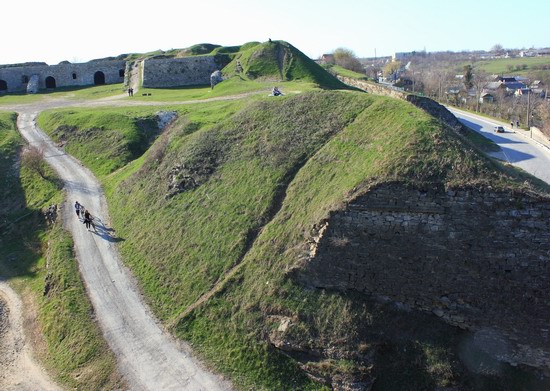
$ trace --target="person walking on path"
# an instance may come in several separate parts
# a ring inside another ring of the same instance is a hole
[[[84,223],[88,231],[90,230],[90,226],[93,226],[95,232],[95,226],[92,222],[93,217],[92,216],[87,209],[86,211],[85,209],[84,216]]]
[[[76,214],[78,219],[79,217],[80,219],[80,214],[82,206],[77,200],[74,205]]]

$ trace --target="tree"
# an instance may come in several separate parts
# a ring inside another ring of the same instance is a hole
[[[397,61],[391,61],[393,62],[389,62],[384,66],[383,70],[384,76],[388,77],[389,76],[394,75],[401,67],[401,62]]]
[[[46,164],[44,158],[44,150],[32,145],[25,149],[22,155],[22,164],[30,170],[41,176],[41,178],[46,179]]]
[[[345,48],[337,48],[333,54],[335,63],[340,66],[349,70],[356,71],[354,72],[364,73],[363,67],[353,51],[349,49]]]
[[[467,65],[465,66],[464,67],[464,74],[463,72],[464,77],[463,82],[466,89],[469,90],[473,87],[473,69],[471,65]]]
[[[474,86],[476,93],[476,111],[480,112],[479,111],[480,100],[483,90],[487,85],[490,81],[490,75],[482,70],[478,70],[473,74],[472,81],[472,85]]]
[[[493,45],[492,49],[491,47],[491,52],[498,53],[496,54],[501,54],[504,50],[503,46],[502,45],[497,43],[498,44]]]
[[[378,79],[378,75],[381,70],[380,66],[372,65],[366,68],[365,71],[367,75],[368,76],[373,79],[377,81]]]
[[[537,107],[537,113],[542,123],[542,132],[548,137],[550,137],[550,102],[547,101],[542,103]]]

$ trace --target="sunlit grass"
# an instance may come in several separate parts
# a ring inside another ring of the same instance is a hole
[[[17,93],[0,95],[0,106],[10,104],[20,104],[33,103],[49,99],[89,100],[104,98],[118,95],[126,93],[123,83],[118,84],[113,84],[97,86],[71,87],[64,87],[55,89],[41,90],[36,94]]]

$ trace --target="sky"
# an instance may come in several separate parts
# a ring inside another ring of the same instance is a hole
[[[199,43],[211,43],[226,46],[240,45],[250,41],[285,40],[313,59],[340,47],[350,49],[359,57],[388,56],[395,52],[420,51],[437,51],[488,50],[496,44],[509,48],[550,47],[550,0],[499,0],[393,0],[389,1],[357,0],[156,0],[3,0],[0,10],[0,64],[40,61],[55,64],[65,60],[75,63],[119,54],[183,48]]]

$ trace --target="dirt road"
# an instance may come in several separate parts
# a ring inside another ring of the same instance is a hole
[[[24,334],[22,325],[23,319],[22,308],[22,304],[18,296],[5,281],[0,281],[0,389],[4,391],[33,391],[37,390],[46,391],[60,391],[61,389],[52,382],[44,371],[34,360],[32,355],[31,348]]]
[[[24,105],[13,107],[19,112],[18,127],[24,138],[31,144],[40,146],[44,149],[47,162],[52,166],[64,182],[68,201],[63,209],[64,226],[72,233],[81,273],[103,334],[117,358],[119,369],[132,390],[230,390],[230,384],[219,377],[206,371],[191,357],[189,348],[184,344],[171,338],[157,323],[143,302],[131,274],[120,261],[116,246],[118,240],[108,226],[101,223],[109,221],[107,205],[99,183],[91,173],[76,160],[62,151],[42,132],[36,127],[35,120],[38,112],[45,108],[80,105],[74,102],[63,103],[58,101],[44,104]],[[73,210],[72,204],[78,200],[95,216],[99,218],[97,232],[88,232]],[[106,103],[97,102],[94,106],[100,106]]]

